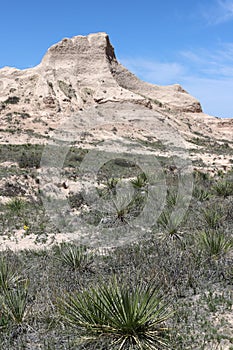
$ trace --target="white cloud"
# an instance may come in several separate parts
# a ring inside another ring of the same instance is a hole
[[[204,8],[202,8],[201,13],[202,11],[202,15],[209,25],[216,25],[227,22],[231,20],[233,20],[233,1],[231,0],[216,0],[214,4]]]

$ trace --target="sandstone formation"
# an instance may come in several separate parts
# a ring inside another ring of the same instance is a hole
[[[154,112],[154,117],[162,121],[167,121],[184,136],[187,141],[195,138],[216,140],[216,142],[229,142],[230,148],[233,141],[233,119],[221,119],[203,114],[200,102],[186,92],[180,85],[166,86],[153,85],[140,80],[117,61],[114,50],[106,33],[98,33],[85,36],[77,36],[70,39],[65,39],[49,48],[47,52],[39,65],[33,68],[23,70],[7,67],[0,69],[0,118],[1,122],[0,135],[0,143],[44,143],[61,119],[92,108],[100,113],[109,115],[109,123],[111,123],[113,115],[122,109],[133,112],[135,117],[143,120],[143,113],[150,111]],[[122,129],[126,130],[127,125]]]

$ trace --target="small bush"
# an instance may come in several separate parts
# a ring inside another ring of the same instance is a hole
[[[38,153],[29,151],[27,152],[23,152],[22,155],[19,160],[19,167],[22,168],[39,168],[40,166],[41,158],[41,154],[39,151]]]

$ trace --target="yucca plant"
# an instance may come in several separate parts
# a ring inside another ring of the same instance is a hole
[[[178,230],[180,222],[180,219],[178,215],[176,216],[170,214],[170,212],[164,210],[158,219],[158,225],[163,228],[163,231],[165,235],[165,237],[174,238],[180,238],[180,236]]]
[[[8,209],[13,214],[18,215],[24,210],[25,206],[26,205],[24,200],[20,198],[16,198],[18,197],[11,199],[6,205]]]
[[[131,183],[136,190],[146,190],[147,188],[147,184],[148,184],[146,175],[144,172],[140,174],[136,177],[136,179],[131,180]]]
[[[220,232],[213,230],[208,230],[210,231],[205,231],[200,233],[198,237],[198,242],[200,247],[204,254],[212,258],[218,258],[223,256],[227,254],[228,252],[233,250],[233,242],[232,238],[227,236],[221,232]]]
[[[26,280],[22,283],[18,283],[14,288],[7,289],[3,287],[2,294],[2,306],[5,313],[15,324],[20,324],[24,321],[26,313],[26,310],[28,298],[28,290],[29,282],[30,281]]]
[[[202,209],[202,219],[207,226],[211,229],[214,229],[219,228],[224,218],[224,215],[221,207],[219,207],[216,205],[209,207]]]
[[[177,201],[177,193],[173,190],[168,190],[167,195],[166,202],[167,200],[167,206],[170,208],[174,207]]]
[[[73,244],[65,243],[60,246],[58,251],[57,258],[63,264],[67,266],[73,270],[84,269],[85,269],[92,263],[93,259],[93,255],[89,253],[87,253],[87,251],[86,247]]]
[[[5,258],[1,257],[0,260],[0,290],[3,289],[8,289],[12,287],[18,282],[22,279],[21,278],[17,272],[13,270],[12,266],[7,262]]]
[[[58,307],[64,321],[78,330],[80,338],[79,343],[94,342],[96,343],[105,341],[109,349],[116,349],[120,350],[133,349],[153,349],[155,350],[169,348],[169,330],[165,323],[172,314],[167,303],[166,304],[160,294],[160,291],[151,285],[143,286],[142,284],[132,288],[128,285],[124,284],[120,284],[115,280],[108,284],[104,283],[99,288],[91,288],[88,290],[71,295],[66,295],[64,299],[58,301]]]
[[[119,179],[115,178],[109,178],[104,184],[105,187],[104,188],[101,193],[103,194],[101,195],[105,197],[109,195],[109,194],[116,195],[116,187],[119,181]]]
[[[205,190],[205,189],[198,186],[197,185],[194,189],[193,194],[194,196],[197,200],[202,202],[209,199],[210,198],[210,194],[208,190]]]
[[[233,183],[229,181],[225,180],[220,180],[222,181],[218,181],[215,185],[214,183],[213,188],[214,193],[215,193],[219,196],[223,196],[225,199],[228,196],[233,195]]]

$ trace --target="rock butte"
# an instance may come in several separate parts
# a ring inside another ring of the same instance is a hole
[[[65,38],[60,42],[50,47],[39,65],[33,68],[23,70],[7,67],[0,69],[0,116],[1,120],[0,143],[23,143],[28,142],[32,143],[41,142],[41,136],[49,136],[51,131],[56,128],[62,118],[93,108],[98,112],[109,114],[109,123],[112,122],[113,111],[124,110],[133,112],[138,118],[143,119],[143,111],[153,110],[155,118],[166,120],[188,140],[193,137],[210,137],[217,140],[233,141],[233,119],[222,119],[206,115],[202,111],[200,102],[186,92],[180,85],[164,86],[153,85],[142,81],[124,67],[117,61],[114,50],[106,33],[98,33],[85,36],[76,36],[69,39]]]

